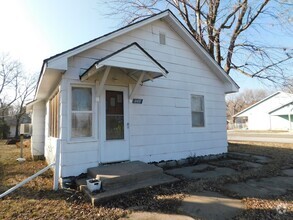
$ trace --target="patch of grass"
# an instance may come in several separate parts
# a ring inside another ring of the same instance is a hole
[[[124,209],[111,206],[107,207],[92,207],[92,204],[88,203],[81,193],[71,193],[60,190],[56,192],[52,190],[53,184],[53,172],[49,170],[7,196],[0,200],[0,219],[98,219],[116,219],[125,215],[129,212]],[[5,145],[5,141],[0,141],[0,193],[2,193],[16,184],[27,178],[46,166],[47,165],[45,161],[33,161],[30,156],[30,148],[24,148],[24,157],[26,158],[26,162],[22,163],[17,162],[16,160],[19,156],[20,149],[13,145]]]

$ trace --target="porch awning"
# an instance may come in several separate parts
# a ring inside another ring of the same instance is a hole
[[[288,114],[292,115],[293,113],[293,102],[289,102],[288,104],[283,105],[280,107],[268,113],[271,115],[275,116],[286,115],[290,115]]]
[[[88,80],[92,76],[100,73],[104,73],[106,69],[114,67],[118,68],[123,69],[126,74],[130,77],[136,81],[140,81],[143,82],[157,78],[162,76],[166,76],[168,72],[163,66],[148,53],[137,43],[135,42],[109,55],[104,57],[97,61],[89,68],[82,74],[80,76],[80,80],[83,81]]]

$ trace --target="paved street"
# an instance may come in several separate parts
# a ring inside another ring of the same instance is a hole
[[[293,143],[293,132],[275,132],[267,131],[262,132],[258,131],[234,131],[230,130],[226,133],[228,133],[228,141],[244,141],[263,142],[282,143]]]

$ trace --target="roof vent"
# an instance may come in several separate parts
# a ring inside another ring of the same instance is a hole
[[[159,40],[160,44],[165,45],[166,45],[166,35],[162,33],[159,33]]]

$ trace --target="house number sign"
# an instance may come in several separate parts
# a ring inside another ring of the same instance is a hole
[[[144,99],[133,99],[132,102],[134,104],[142,104],[143,100]]]

